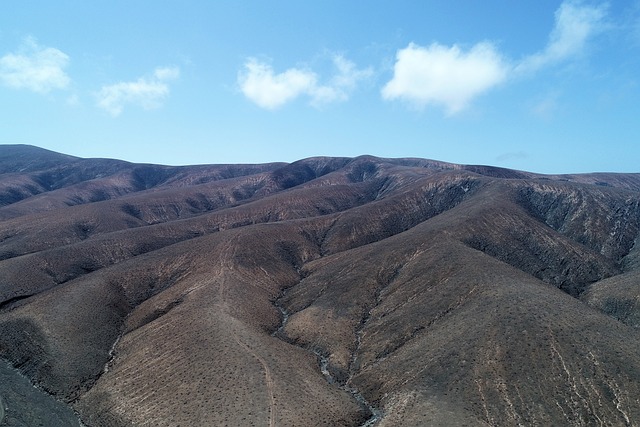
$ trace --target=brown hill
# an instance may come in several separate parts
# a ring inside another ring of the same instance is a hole
[[[541,175],[485,166],[463,166],[421,159],[313,158],[287,164],[172,167],[70,157],[27,146],[0,146],[0,355],[46,392],[71,406],[88,426],[189,425],[347,426],[488,425],[640,425],[640,249],[640,174]],[[5,413],[27,424],[58,403],[35,396],[19,401],[12,397],[22,377],[9,369],[0,389]],[[57,425],[78,425],[70,417],[56,421]]]

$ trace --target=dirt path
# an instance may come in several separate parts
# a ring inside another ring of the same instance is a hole
[[[276,407],[274,391],[274,382],[271,371],[266,361],[248,345],[242,341],[237,331],[232,327],[232,335],[237,344],[245,350],[260,363],[265,376],[265,383],[269,404],[269,420],[268,427],[276,427]],[[238,235],[235,235],[225,244],[221,251],[222,255],[220,262],[220,268],[218,271],[220,278],[219,289],[218,289],[221,308],[226,312],[227,306],[226,296],[227,280],[225,276],[229,272],[234,271],[235,267],[233,263],[237,252],[237,247]]]
[[[220,265],[216,273],[222,278],[219,285],[219,298],[222,309],[226,311],[227,306],[226,301],[226,281],[224,275],[226,271],[234,271],[233,259],[235,258],[237,251],[237,246],[238,234],[226,242],[221,250],[221,258],[219,262]]]
[[[269,427],[275,427],[276,423],[276,408],[274,390],[274,382],[271,374],[271,370],[265,360],[254,351],[246,344],[239,339],[238,335],[234,333],[234,338],[238,344],[242,347],[254,357],[261,365],[264,371],[265,375],[265,379],[266,387],[269,398]]]

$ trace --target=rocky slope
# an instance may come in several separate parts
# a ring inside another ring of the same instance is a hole
[[[421,159],[312,158],[289,164],[166,167],[97,159],[80,159],[26,146],[0,146],[0,354],[43,390],[71,406],[88,426],[187,425],[347,425],[640,425],[640,252],[636,244],[640,233],[640,174],[616,174],[549,176],[489,167],[457,165]],[[0,385],[0,396],[11,392],[11,381]],[[33,398],[34,412],[46,404]]]

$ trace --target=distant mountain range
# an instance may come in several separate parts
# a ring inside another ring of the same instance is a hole
[[[0,425],[74,425],[101,426],[385,426],[640,425],[640,174],[543,175],[487,166],[468,166],[423,159],[343,158],[314,157],[288,164],[167,166],[73,157],[30,146],[0,144],[0,356],[14,368],[0,367]],[[40,388],[23,394],[24,376]]]

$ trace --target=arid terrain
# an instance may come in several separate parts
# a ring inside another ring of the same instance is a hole
[[[640,174],[544,175],[485,166],[467,166],[422,159],[308,158],[290,164],[166,166],[72,157],[29,146],[0,145],[0,358],[0,425],[173,426],[640,426]]]

